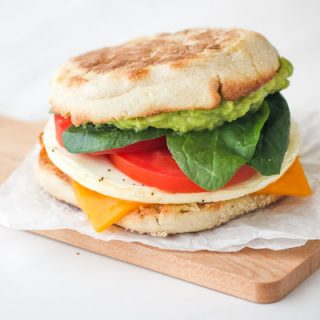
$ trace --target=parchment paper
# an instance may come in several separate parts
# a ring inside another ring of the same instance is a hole
[[[19,230],[36,230],[68,228],[98,239],[107,240],[121,240],[131,242],[139,242],[161,248],[176,250],[183,250],[194,251],[199,250],[222,251],[237,251],[245,247],[258,248],[267,248],[277,250],[301,246],[309,239],[320,239],[320,192],[319,188],[320,174],[320,119],[319,112],[313,111],[307,116],[302,116],[298,121],[304,142],[301,157],[309,182],[314,192],[312,196],[306,198],[288,197],[269,207],[243,216],[215,229],[201,232],[170,236],[166,238],[160,238],[128,232],[120,228],[113,228],[97,234],[87,220],[86,216],[80,210],[54,199],[39,187],[34,178],[34,166],[37,155],[37,150],[33,150],[21,165],[0,187],[0,225]]]

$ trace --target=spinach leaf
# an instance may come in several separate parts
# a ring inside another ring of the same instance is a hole
[[[63,133],[63,142],[66,149],[71,153],[88,153],[123,147],[140,141],[157,138],[166,135],[167,131],[168,130],[151,128],[138,132],[131,130],[121,130],[112,126],[105,125],[101,126],[95,126],[89,123],[88,125],[76,127],[72,126]]]
[[[258,111],[254,113],[250,113],[245,116],[234,121],[230,123],[225,124],[219,128],[221,138],[224,142],[226,147],[233,151],[236,154],[242,156],[245,160],[249,161],[252,157],[255,152],[256,147],[258,142],[260,138],[260,133],[263,127],[269,116],[270,112],[267,103],[264,102]]]
[[[242,118],[211,131],[196,132],[179,135],[173,133],[167,136],[167,145],[173,157],[183,172],[194,182],[206,190],[214,190],[223,187],[233,176],[240,167],[250,160],[255,151],[256,146],[259,140],[261,130],[269,115],[269,109],[266,103],[255,113],[249,113]]]
[[[223,186],[231,179],[234,174],[246,161],[245,159],[240,156],[235,154],[226,147],[220,137],[220,133],[217,129],[213,131],[205,131],[193,133],[188,133],[183,135],[173,134],[167,136],[167,145],[174,159],[183,172],[194,182],[206,190],[214,190]]]
[[[270,111],[270,115],[263,128],[261,134],[256,150],[252,158],[249,162],[249,164],[262,174],[266,176],[272,175],[280,173],[283,160],[289,144],[290,124],[290,112],[285,99],[278,93],[269,96],[266,98]]]

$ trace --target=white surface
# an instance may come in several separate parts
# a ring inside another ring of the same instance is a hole
[[[1,78],[0,113],[24,119],[41,119],[47,115],[48,79],[54,68],[68,57],[86,50],[120,42],[135,36],[196,26],[238,26],[254,29],[266,35],[282,54],[290,59],[296,67],[291,87],[285,94],[294,113],[317,103],[318,85],[318,74],[320,70],[320,22],[319,17],[320,5],[319,1],[242,1],[179,1],[167,0],[155,1],[60,1],[23,1],[7,0],[0,3],[0,49]],[[23,232],[16,232],[0,228],[0,319],[97,319],[101,318],[120,319],[251,319],[320,319],[320,271],[315,274],[280,302],[272,305],[256,305],[193,285],[103,257]]]

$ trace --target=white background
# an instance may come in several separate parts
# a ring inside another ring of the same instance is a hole
[[[253,29],[262,33],[276,46],[280,53],[291,60],[296,68],[290,88],[285,93],[293,114],[297,114],[318,103],[320,60],[320,1],[292,1],[224,1],[175,1],[171,0],[151,1],[31,1],[0,0],[0,114],[28,120],[45,119],[48,111],[48,81],[55,68],[69,57],[99,47],[116,44],[137,36],[194,27],[208,26],[230,27],[234,26]],[[291,319],[320,319],[320,271],[316,273],[280,302],[270,305],[257,305],[133,266],[23,232],[16,232],[0,228],[0,319],[147,319]]]

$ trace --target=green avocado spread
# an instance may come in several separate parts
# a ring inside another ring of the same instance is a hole
[[[293,68],[289,61],[282,57],[280,59],[280,68],[272,79],[255,91],[244,97],[234,101],[230,101],[222,99],[218,107],[208,110],[187,110],[157,114],[152,116],[118,120],[109,123],[121,129],[132,129],[136,131],[140,131],[150,127],[167,129],[171,129],[178,132],[183,133],[190,131],[200,131],[206,129],[213,129],[221,125],[225,122],[231,122],[243,116],[250,111],[255,111],[261,106],[266,96],[286,88],[289,84],[288,77],[292,74]]]

